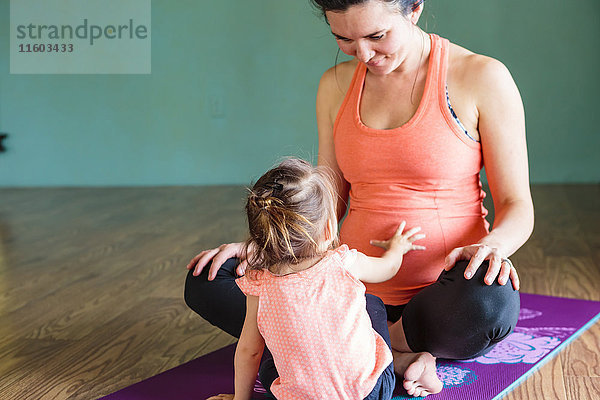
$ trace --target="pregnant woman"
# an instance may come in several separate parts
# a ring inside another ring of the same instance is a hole
[[[338,219],[347,213],[340,230],[340,242],[373,257],[383,252],[370,241],[388,239],[403,219],[410,226],[420,226],[427,237],[421,241],[427,250],[408,253],[398,274],[388,282],[367,285],[368,292],[381,298],[386,305],[396,373],[405,378],[403,384],[409,395],[422,396],[438,392],[443,388],[435,373],[435,357],[465,359],[483,355],[512,331],[519,313],[518,276],[508,257],[524,244],[533,230],[533,207],[529,189],[524,114],[519,92],[508,70],[499,61],[469,51],[434,34],[424,33],[417,25],[424,6],[421,0],[312,0],[322,12],[341,51],[355,58],[334,66],[322,76],[317,95],[317,119],[319,134],[319,164],[329,166],[338,176]],[[207,320],[238,338],[245,314],[245,298],[232,280],[244,273],[245,263],[241,244],[233,243],[199,253],[190,263],[185,295],[187,305]],[[495,219],[492,231],[486,221],[479,172],[485,166],[495,209]]]

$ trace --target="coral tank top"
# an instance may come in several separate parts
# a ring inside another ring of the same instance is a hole
[[[341,242],[368,255],[379,256],[384,250],[369,244],[370,239],[389,239],[403,220],[407,221],[407,227],[420,226],[427,237],[417,242],[427,247],[425,251],[412,251],[405,255],[403,264],[395,277],[384,283],[366,285],[369,292],[382,298],[386,304],[395,305],[405,304],[420,290],[435,281],[443,269],[445,257],[453,248],[475,243],[488,233],[489,225],[485,219],[487,212],[483,206],[485,194],[482,190],[479,173],[483,165],[480,143],[468,137],[451,116],[446,97],[446,78],[449,48],[449,41],[431,33],[431,49],[424,92],[418,109],[409,121],[397,128],[385,130],[373,129],[363,124],[359,112],[361,99],[367,68],[361,62],[357,66],[349,89],[338,113],[334,126],[334,142],[337,161],[345,179],[350,183],[349,210],[340,230]],[[409,96],[406,92],[397,96]]]

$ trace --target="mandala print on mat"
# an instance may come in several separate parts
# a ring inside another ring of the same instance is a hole
[[[502,363],[509,364],[523,363],[528,364],[532,364],[536,363],[561,343],[561,340],[555,337],[547,336],[535,336],[530,334],[519,332],[514,332],[504,340],[496,345],[490,352],[483,356],[470,360],[466,360],[463,362],[477,362],[483,364],[498,364]]]
[[[438,377],[442,382],[445,388],[450,387],[461,386],[465,386],[470,384],[477,380],[477,376],[472,370],[461,367],[454,365],[439,365],[436,372]]]
[[[576,330],[576,328],[568,327],[521,327],[517,326],[513,332],[517,332],[531,335],[537,337],[548,337],[548,336],[560,339],[561,341],[566,339],[572,335]]]
[[[518,320],[520,321],[525,320],[532,319],[542,315],[543,313],[539,311],[525,308],[521,308],[519,314]]]
[[[449,364],[445,364],[443,365],[438,365],[436,371],[438,378],[442,381],[444,388],[457,387],[469,385],[479,379],[473,370]],[[411,396],[401,396],[394,396],[392,400],[410,399],[420,399],[425,397],[420,397],[416,398]]]

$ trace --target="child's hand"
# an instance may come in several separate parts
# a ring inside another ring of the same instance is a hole
[[[234,399],[234,395],[232,394],[219,394],[219,395],[208,398],[207,400],[232,400]]]
[[[413,244],[414,241],[424,238],[426,234],[416,234],[422,229],[419,227],[415,227],[409,230],[405,234],[403,231],[406,225],[406,221],[403,221],[392,238],[384,241],[376,240],[371,240],[370,244],[384,249],[389,252],[398,252],[403,255],[412,250],[425,250],[424,246]]]

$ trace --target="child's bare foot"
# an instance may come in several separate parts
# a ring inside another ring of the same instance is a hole
[[[234,396],[233,394],[219,394],[219,395],[208,398],[207,400],[231,400],[235,397]]]
[[[436,366],[435,359],[431,354],[426,352],[418,353],[404,353],[393,351],[394,359],[394,364],[396,373],[404,377],[403,385],[408,394],[415,397],[422,397],[440,392],[443,388],[443,384],[436,375]]]

